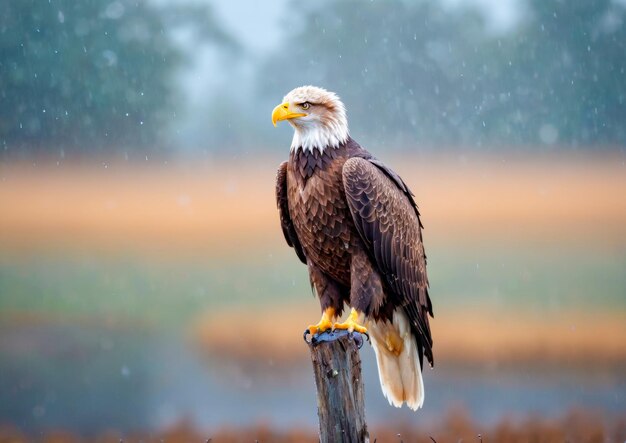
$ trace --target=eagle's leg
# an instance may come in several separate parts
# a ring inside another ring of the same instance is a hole
[[[337,329],[348,330],[350,333],[355,331],[361,333],[366,333],[367,329],[362,325],[358,323],[360,316],[356,309],[352,308],[347,320],[345,322],[337,323],[333,324],[333,329]]]
[[[361,249],[357,249],[352,253],[351,266],[351,275],[350,304],[352,307],[349,317],[345,322],[335,324],[333,329],[346,329],[351,332],[355,331],[362,333],[366,333],[367,329],[359,323],[359,321],[377,312],[381,305],[384,297],[380,275],[372,265],[365,252]]]
[[[333,320],[335,316],[335,311],[333,307],[328,307],[323,311],[322,316],[319,322],[315,325],[309,325],[306,331],[312,335],[320,333],[332,328],[333,324]]]
[[[327,330],[331,330],[336,317],[340,316],[343,308],[342,295],[342,291],[346,292],[339,284],[324,273],[315,265],[309,260],[307,264],[308,268],[311,285],[319,297],[322,311],[322,316],[319,322],[315,325],[310,325],[305,332],[305,336],[308,334],[314,335],[323,332]]]

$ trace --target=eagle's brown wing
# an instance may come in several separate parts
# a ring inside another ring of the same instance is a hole
[[[298,238],[290,216],[288,204],[287,179],[287,163],[285,160],[279,167],[276,179],[276,193],[277,205],[279,212],[281,225],[284,236],[288,245],[294,248],[299,259],[305,264],[307,263],[305,254]]]
[[[368,254],[382,276],[392,293],[388,294],[387,301],[394,304],[393,309],[402,308],[410,320],[413,333],[417,339],[417,344],[421,366],[424,354],[433,365],[432,342],[428,314],[432,315],[432,307],[428,292],[428,281],[426,271],[426,258],[422,241],[421,226],[418,211],[410,191],[400,177],[377,159],[351,158],[343,166],[343,182],[348,203],[357,229],[367,249]]]

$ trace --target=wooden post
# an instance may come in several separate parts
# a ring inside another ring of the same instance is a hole
[[[363,345],[363,336],[358,333],[350,334],[346,331],[323,332],[313,337],[309,343],[317,390],[318,412],[320,427],[320,443],[365,443],[370,441],[365,419],[363,385],[361,374],[361,362],[358,349]]]

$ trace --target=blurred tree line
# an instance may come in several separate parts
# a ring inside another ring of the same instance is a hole
[[[160,6],[146,1],[116,0],[23,0],[0,3],[0,148],[27,151],[69,149],[88,151],[100,148],[151,150],[162,148],[165,135],[179,124],[184,105],[176,74],[194,54],[175,42],[176,29],[192,30],[194,43],[209,44],[242,60],[254,60],[254,97],[238,97],[246,106],[224,106],[224,98],[237,93],[236,77],[229,91],[218,91],[206,110],[206,119],[219,114],[221,123],[207,126],[208,149],[220,150],[219,140],[267,139],[267,113],[258,115],[290,89],[301,84],[319,84],[339,93],[347,104],[353,133],[379,144],[415,146],[419,144],[509,145],[623,146],[626,142],[626,3],[615,0],[526,0],[522,21],[505,32],[495,32],[487,27],[484,16],[470,6],[447,8],[436,1],[391,0],[366,2],[327,0],[306,4],[294,2],[287,7],[282,46],[260,58],[242,51],[237,41],[218,23],[209,5]]]
[[[367,134],[378,143],[406,141],[410,144],[517,145],[556,144],[573,146],[599,144],[624,146],[626,140],[626,3],[609,0],[531,0],[525,3],[526,13],[518,26],[502,34],[489,30],[484,17],[472,8],[445,9],[441,2],[389,0],[370,2],[331,1],[307,11],[291,29],[284,48],[268,61],[260,78],[272,83],[265,90],[277,96],[288,89],[280,76],[272,75],[280,65],[298,73],[296,83],[321,84],[339,92],[347,103],[353,133]]]
[[[197,43],[210,42],[229,50],[236,49],[236,43],[218,26],[210,8],[201,6],[158,7],[146,1],[120,0],[21,0],[0,2],[0,147],[30,151],[69,149],[89,152],[102,148],[161,149],[160,141],[170,122],[175,121],[180,103],[174,76],[191,55],[173,41],[174,32],[178,27],[191,30]]]

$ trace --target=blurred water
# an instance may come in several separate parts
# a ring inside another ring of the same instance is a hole
[[[2,331],[0,348],[0,422],[10,422],[28,431],[55,428],[91,433],[113,428],[124,431],[140,429],[162,429],[186,419],[203,429],[214,429],[223,425],[252,425],[263,422],[285,429],[300,425],[317,427],[316,399],[312,373],[308,360],[299,365],[278,367],[271,361],[260,361],[250,366],[236,361],[203,359],[198,356],[183,337],[113,331],[109,329],[92,330],[76,327],[55,326],[10,332]],[[506,417],[524,417],[534,414],[547,418],[561,416],[574,407],[589,408],[609,413],[622,413],[626,408],[626,383],[620,371],[549,369],[533,367],[473,367],[445,364],[425,370],[426,400],[424,408],[417,413],[389,406],[380,391],[373,351],[367,346],[361,351],[366,392],[366,409],[369,421],[373,425],[391,422],[408,422],[423,426],[434,425],[453,408],[465,408],[479,424],[492,424]],[[28,353],[10,344],[20,339]]]

